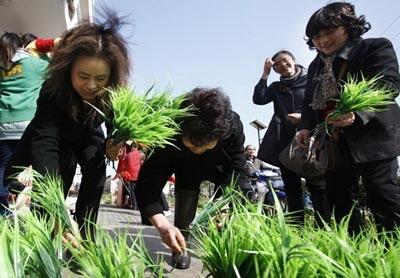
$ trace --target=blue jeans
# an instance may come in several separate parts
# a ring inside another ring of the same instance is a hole
[[[13,153],[18,142],[18,140],[0,140],[0,198],[7,198],[8,194],[8,190],[5,188],[4,179],[4,172],[7,165]]]

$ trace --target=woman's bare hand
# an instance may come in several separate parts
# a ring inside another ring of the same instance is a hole
[[[263,69],[263,72],[262,79],[268,79],[268,77],[274,64],[274,61],[272,59],[268,58],[265,61]]]
[[[289,113],[287,116],[289,121],[293,124],[295,125],[300,124],[301,120],[301,113]]]
[[[33,181],[33,170],[31,165],[25,169],[17,176],[17,180],[26,187],[32,187]]]
[[[345,127],[349,126],[353,124],[355,120],[355,114],[352,112],[345,114],[333,120],[328,120],[328,123],[336,127]]]
[[[113,138],[109,138],[107,139],[106,140],[106,150],[105,150],[107,158],[114,161],[118,160],[118,158],[122,151],[124,144],[124,142],[122,142],[115,144],[115,142]]]
[[[173,251],[177,253],[182,253],[186,248],[186,244],[184,236],[182,234],[179,229],[171,224],[165,226],[158,229],[161,237],[164,243]]]
[[[310,139],[310,130],[306,129],[302,129],[304,130],[300,130],[296,135],[296,141],[298,145],[302,148],[308,148],[309,143]]]

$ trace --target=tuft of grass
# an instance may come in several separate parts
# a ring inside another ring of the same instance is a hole
[[[340,95],[339,99],[335,100],[337,103],[335,109],[330,113],[328,115],[326,120],[334,120],[347,113],[363,111],[368,112],[376,112],[384,110],[390,104],[394,103],[395,95],[393,91],[387,86],[383,86],[379,82],[382,77],[375,77],[368,80],[362,77],[361,81],[356,81],[354,77],[349,76],[347,82],[342,87],[342,92]]]
[[[62,255],[61,234],[54,235],[52,231],[55,223],[36,213],[29,213],[21,216],[20,245],[21,246],[20,250],[21,256],[25,258],[24,272],[32,277],[62,277],[62,268],[66,265],[62,260]]]
[[[33,189],[31,195],[35,209],[22,214],[13,213],[13,218],[0,218],[0,243],[2,247],[0,251],[0,268],[2,272],[1,277],[57,277],[62,277],[62,270],[70,263],[62,260],[62,254],[66,249],[74,255],[74,259],[82,274],[86,277],[146,277],[151,273],[159,277],[163,277],[163,268],[152,260],[144,244],[140,233],[133,241],[127,234],[111,235],[98,227],[95,239],[89,232],[85,240],[80,239],[80,246],[75,248],[69,243],[63,244],[62,236],[66,231],[73,232],[73,227],[65,204],[61,178],[53,175],[42,176],[34,172]]]
[[[26,213],[20,216],[16,213],[13,214],[14,219],[0,219],[0,225],[1,229],[0,242],[1,246],[0,251],[0,268],[2,272],[1,277],[61,277],[64,263],[60,258],[58,246],[60,246],[60,237],[52,237],[51,226],[53,225],[48,223],[48,220],[41,218],[36,213]]]
[[[79,232],[73,222],[66,203],[65,201],[63,189],[63,182],[60,176],[50,174],[42,175],[34,171],[33,178],[33,190],[28,194],[31,196],[33,205],[38,207],[39,209],[45,212],[50,221],[54,219],[55,224],[60,232],[71,232],[75,237],[79,238]]]
[[[106,106],[110,107],[111,115],[107,115],[98,109],[96,109],[114,129],[113,136],[116,142],[122,142],[128,140],[132,140],[149,148],[162,147],[169,144],[173,137],[178,134],[180,127],[177,121],[181,118],[190,116],[191,107],[183,107],[183,102],[186,100],[184,95],[177,97],[172,97],[171,93],[168,89],[162,92],[154,92],[154,85],[146,93],[142,94],[138,93],[134,89],[126,87],[121,87],[114,89],[107,89],[110,94],[110,99]]]
[[[230,201],[229,213],[221,230],[209,219],[208,225],[204,225],[195,231],[196,247],[195,251],[202,260],[205,267],[212,277],[375,277],[398,277],[400,270],[398,262],[400,255],[400,228],[394,232],[378,234],[375,229],[367,230],[356,236],[352,236],[348,234],[349,218],[344,219],[341,223],[333,223],[324,227],[326,228],[317,229],[308,224],[301,228],[287,223],[286,216],[279,207],[279,202],[275,202],[276,213],[273,217],[263,214],[263,210],[237,196]]]
[[[144,245],[143,239],[140,234],[133,240],[125,233],[112,236],[106,231],[98,229],[95,239],[89,238],[83,242],[83,249],[72,249],[71,251],[76,261],[80,266],[80,273],[85,277],[116,277],[133,278],[146,277],[148,271],[152,272],[159,277],[162,277],[162,269],[158,264],[154,263]],[[132,246],[128,245],[128,239],[132,242]]]

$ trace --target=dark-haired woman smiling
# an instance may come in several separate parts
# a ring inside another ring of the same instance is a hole
[[[301,121],[301,113],[306,86],[307,78],[307,70],[296,62],[293,54],[286,50],[281,50],[274,54],[271,59],[267,58],[264,64],[263,73],[261,79],[255,87],[253,97],[253,103],[260,105],[264,105],[272,102],[274,106],[274,114],[269,125],[264,137],[258,153],[258,158],[274,165],[280,167],[281,172],[288,204],[288,210],[297,223],[303,224],[304,220],[304,203],[301,176],[290,170],[280,163],[278,159],[278,155],[292,140]],[[315,212],[315,217],[319,226],[323,226],[321,218],[325,221],[329,221],[330,213],[326,198],[324,183],[316,180],[315,181],[307,180],[307,184],[314,183],[309,188]],[[280,80],[267,85],[271,69],[280,75]]]
[[[349,3],[338,2],[329,4],[315,12],[310,18],[306,28],[307,44],[318,52],[317,56],[309,66],[307,87],[302,114],[302,129],[297,137],[299,144],[305,146],[313,128],[324,119],[334,106],[330,100],[339,96],[340,92],[339,83],[345,81],[348,74],[360,81],[363,75],[366,79],[381,76],[380,85],[390,87],[398,95],[400,88],[400,79],[397,58],[391,42],[384,38],[363,39],[360,37],[370,29],[370,24],[366,21],[364,16],[357,16],[353,5]],[[371,209],[378,227],[388,230],[393,230],[400,222],[400,188],[396,181],[398,164],[397,157],[400,153],[400,110],[398,104],[394,103],[381,112],[351,112],[330,123],[338,129],[338,139],[343,148],[343,156],[349,158],[347,163],[336,169],[329,171],[326,175],[326,181],[329,201],[334,208],[335,217],[338,222],[345,216],[350,213],[354,203],[352,199],[352,189],[358,186],[358,176],[361,176],[366,191],[367,203]],[[359,210],[354,209],[351,217],[350,230],[357,231],[362,227],[363,223]]]
[[[86,219],[95,224],[105,180],[105,154],[112,158],[116,158],[118,147],[103,148],[105,139],[101,126],[103,119],[86,101],[105,110],[104,101],[109,97],[105,87],[113,87],[125,85],[129,72],[129,61],[125,42],[118,32],[122,21],[111,11],[104,23],[93,23],[85,22],[62,35],[61,42],[50,61],[48,77],[44,84],[39,96],[36,114],[25,131],[7,167],[5,177],[12,175],[17,170],[12,166],[27,166],[32,165],[33,169],[43,175],[47,173],[60,175],[63,181],[65,196],[72,182],[78,163],[81,167],[82,177],[75,212],[75,217],[81,229],[82,236],[86,236]]]

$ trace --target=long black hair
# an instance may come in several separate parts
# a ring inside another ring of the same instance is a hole
[[[23,43],[19,35],[18,34],[9,32],[6,32],[1,35],[0,40],[0,56],[3,66],[4,64],[7,68],[11,65],[11,60],[15,54],[18,48],[19,48],[23,47]]]
[[[25,47],[30,43],[35,40],[39,38],[38,37],[32,33],[26,33],[22,35],[21,38],[23,42],[23,46]]]

